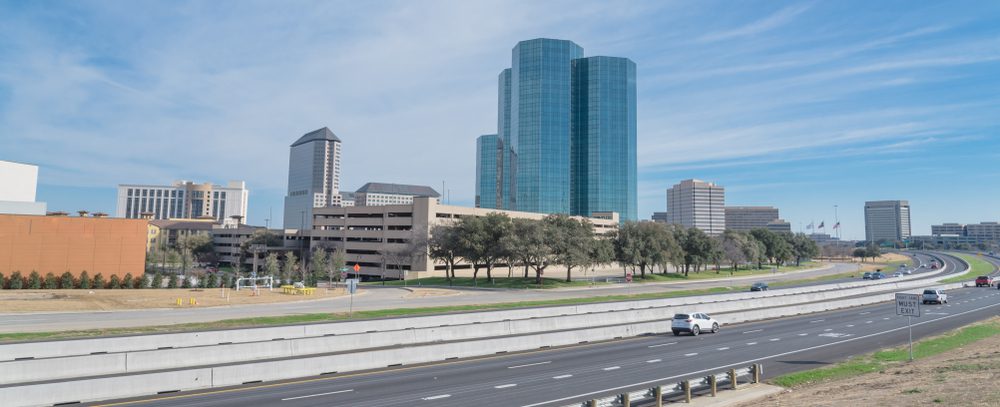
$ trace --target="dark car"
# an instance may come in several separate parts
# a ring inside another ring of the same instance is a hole
[[[874,272],[876,273],[872,273],[871,278],[873,280],[883,279],[887,277],[886,276],[884,273],[880,272]]]
[[[863,275],[863,279],[868,280],[872,279],[872,277],[873,273],[869,272],[865,272]]]
[[[757,282],[751,285],[750,291],[767,291],[768,289],[768,284],[763,282]]]

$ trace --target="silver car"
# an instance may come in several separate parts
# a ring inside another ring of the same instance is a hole
[[[948,302],[947,298],[947,294],[942,290],[938,289],[927,289],[923,291],[922,300],[922,304],[929,304],[933,303],[938,304],[944,304]]]

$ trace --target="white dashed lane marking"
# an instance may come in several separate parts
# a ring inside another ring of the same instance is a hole
[[[666,343],[653,345],[649,345],[648,348],[652,348],[666,346],[675,344],[678,342],[672,342],[670,343]]]
[[[721,347],[716,349],[719,351],[722,351],[730,349],[729,347]]]
[[[494,386],[494,388],[499,389],[514,387],[518,385],[516,384],[506,384],[502,385]]]
[[[283,401],[295,400],[299,399],[308,398],[327,395],[342,393],[351,392],[353,391],[353,389],[349,389],[347,390],[335,391],[331,392],[316,394],[309,395],[303,396],[293,397],[281,399]]]
[[[427,397],[421,399],[427,401],[441,399],[451,397],[451,395],[449,394],[442,394],[444,395],[439,395]]]
[[[773,338],[771,339],[769,340],[771,341],[780,341],[780,338]]]
[[[568,378],[574,376],[571,374],[563,374],[565,375],[561,375],[552,377],[554,379],[561,379]]]
[[[662,361],[662,359],[654,359],[650,360],[647,360],[646,363],[657,363]]]
[[[756,342],[749,342],[745,344],[749,346],[755,345],[758,343]]]
[[[802,333],[798,334],[798,336],[806,336],[809,334],[807,333]]]
[[[528,364],[513,366],[508,367],[508,369],[514,369],[532,366],[542,365],[551,363],[551,361],[544,361],[546,362],[541,362]]]
[[[764,330],[762,329],[759,329],[755,330],[741,332],[744,334],[759,332],[761,332]]]
[[[602,370],[607,371],[616,370],[620,368],[620,366],[613,366],[611,367],[607,367],[602,369]]]
[[[694,356],[698,355],[698,353],[686,353],[688,354],[683,355],[687,357]]]

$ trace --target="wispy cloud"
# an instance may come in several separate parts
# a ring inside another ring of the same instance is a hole
[[[766,17],[736,28],[718,32],[706,34],[699,39],[700,42],[714,42],[755,35],[783,26],[791,22],[796,17],[809,9],[811,4],[802,4],[787,7],[782,9],[777,12]]]

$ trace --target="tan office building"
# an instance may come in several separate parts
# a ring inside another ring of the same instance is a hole
[[[117,219],[113,218],[21,215],[0,215],[0,272],[8,277],[17,270],[25,277],[34,270],[44,277],[48,272],[58,276],[68,271],[77,277],[84,270],[91,276],[101,273],[106,278],[115,275],[123,277],[130,272],[135,278],[144,274],[147,221],[143,219]]]
[[[725,196],[724,187],[712,183],[695,179],[683,180],[667,190],[667,223],[676,224],[686,227],[695,227],[710,235],[717,235],[722,234],[726,226],[725,203]]]
[[[388,253],[403,252],[414,239],[427,239],[433,226],[452,223],[461,217],[486,215],[493,212],[506,214],[512,218],[520,218],[542,220],[546,214],[444,205],[438,203],[435,197],[416,197],[412,204],[376,206],[335,207],[313,208],[313,228],[310,232],[311,247],[344,248],[346,260],[350,267],[357,263],[361,268],[360,274],[372,276],[384,275],[388,278],[400,278],[402,269],[408,272],[407,278],[434,276],[444,276],[445,266],[427,257],[406,259],[395,258]],[[594,226],[595,234],[606,234],[617,229],[620,215],[613,213],[599,213],[588,219]],[[468,264],[459,264],[458,268],[466,268]]]

